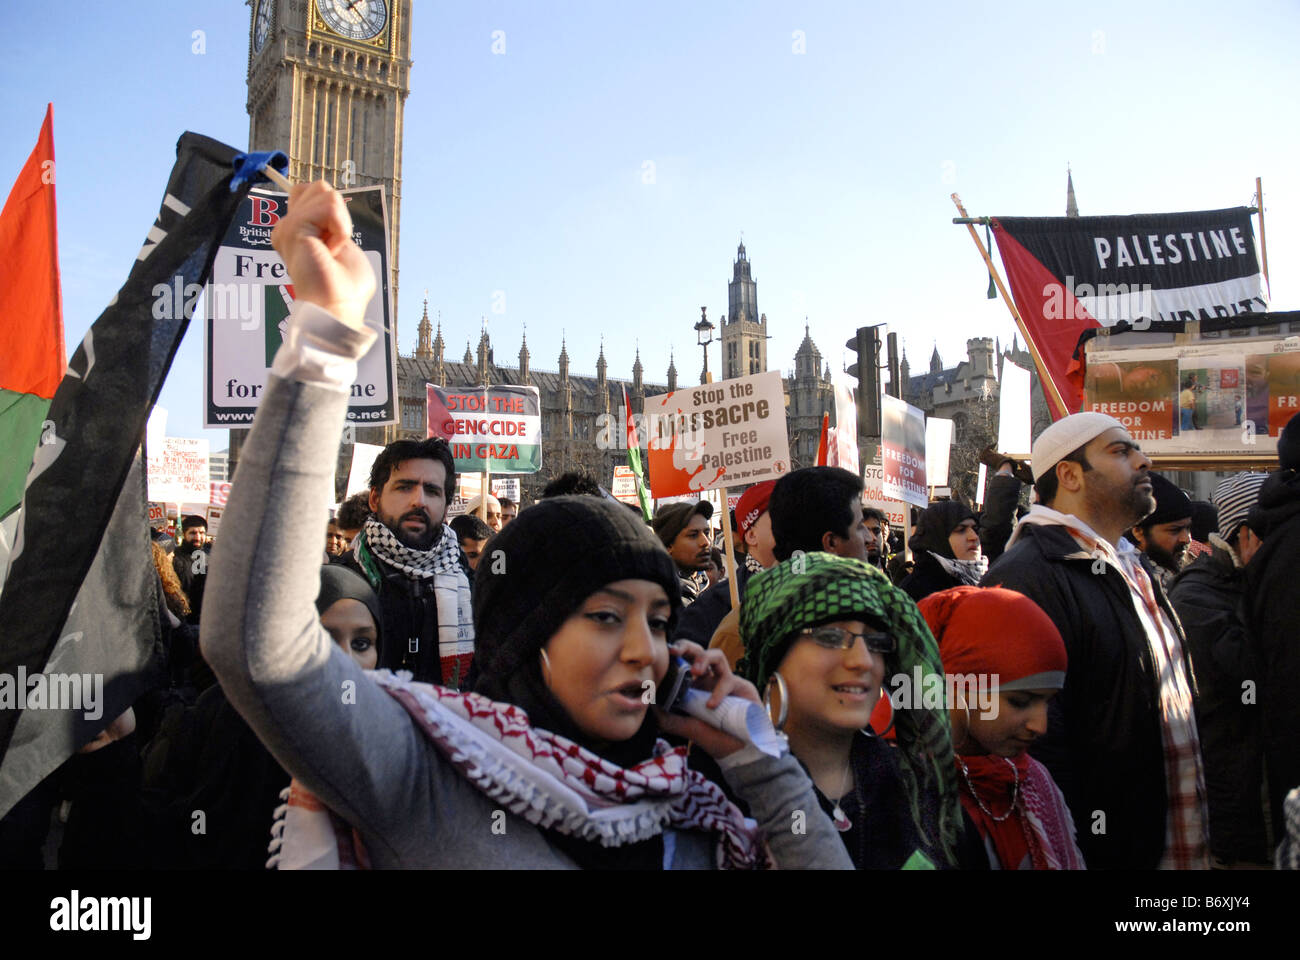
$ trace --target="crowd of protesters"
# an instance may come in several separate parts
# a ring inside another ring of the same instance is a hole
[[[1232,869],[1300,866],[1300,711],[1286,681],[1300,676],[1300,596],[1289,580],[1300,566],[1300,416],[1280,434],[1278,472],[1229,475],[1201,505],[1158,473],[1120,422],[1097,412],[1066,416],[1038,436],[1028,464],[997,456],[982,510],[951,500],[931,503],[902,531],[863,503],[862,480],[839,467],[810,467],[744,489],[734,510],[734,556],[720,554],[709,500],[662,504],[649,522],[581,472],[560,477],[530,506],[486,494],[450,519],[458,475],[442,439],[395,441],[374,460],[368,491],[344,502],[327,525],[337,443],[357,362],[376,336],[360,319],[374,284],[338,193],[319,183],[298,188],[272,239],[297,287],[294,313],[246,445],[214,550],[200,518],[186,518],[172,556],[153,544],[166,663],[152,690],[0,820],[1,865],[40,868],[51,821],[64,825],[59,866],[203,868],[341,868]],[[715,723],[711,709],[758,704],[758,732]]]

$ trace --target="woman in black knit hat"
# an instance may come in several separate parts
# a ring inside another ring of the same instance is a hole
[[[910,545],[914,553],[915,565],[912,572],[898,584],[915,602],[933,593],[961,585],[976,585],[987,570],[988,560],[982,555],[976,515],[970,508],[956,501],[938,501],[930,504],[923,513]]]
[[[755,688],[731,673],[721,652],[667,642],[681,605],[674,562],[643,523],[623,506],[583,495],[542,500],[497,534],[477,569],[474,594],[476,689],[469,695],[381,672],[355,679],[355,703],[342,711],[364,731],[332,735],[340,770],[288,766],[296,775],[272,849],[279,867],[348,865],[618,869],[751,868],[764,866],[849,868],[851,864],[829,820],[818,810],[810,780],[785,749],[765,752],[689,716],[662,712],[654,705],[674,654],[715,705],[727,694],[759,701]],[[754,819],[748,821],[720,787],[688,764],[686,747],[670,748],[661,733],[687,739],[714,757],[735,795],[747,804]],[[791,833],[795,810],[807,815],[806,833]],[[351,763],[367,769],[342,769],[353,745],[359,748]],[[321,812],[311,793],[340,815]],[[382,802],[388,796],[405,798],[395,807]],[[340,785],[350,775],[355,789]]]

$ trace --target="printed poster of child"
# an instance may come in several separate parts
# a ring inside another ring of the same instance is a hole
[[[1179,404],[1179,434],[1195,430],[1231,430],[1237,433],[1246,415],[1245,371],[1236,359],[1219,362],[1198,359],[1196,366],[1181,366],[1179,372],[1180,381]]]
[[[1177,435],[1176,401],[1178,378],[1177,361],[1172,359],[1129,362],[1104,362],[1089,364],[1085,378],[1085,410],[1105,413],[1118,419],[1136,441],[1167,440]]]

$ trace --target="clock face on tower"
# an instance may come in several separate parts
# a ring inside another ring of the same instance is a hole
[[[385,0],[315,0],[318,12],[329,28],[341,36],[353,40],[364,40],[372,38],[379,34],[387,24],[388,12]]]
[[[259,53],[264,46],[270,32],[273,0],[258,0],[253,33],[253,47],[254,53]]]

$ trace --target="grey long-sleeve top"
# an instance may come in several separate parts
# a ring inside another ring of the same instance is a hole
[[[366,676],[322,629],[315,609],[325,516],[331,500],[335,459],[348,397],[345,389],[271,376],[246,445],[211,561],[200,647],[230,700],[284,767],[360,833],[374,868],[575,868],[575,863],[548,842],[546,833],[507,811],[505,834],[492,831],[497,804],[466,781],[424,736],[401,705]],[[817,804],[811,783],[791,754],[775,760],[749,747],[731,760],[724,775],[758,822],[779,868],[853,868],[836,830]],[[665,866],[673,869],[710,868],[715,864],[713,835],[671,830],[665,837]],[[368,343],[352,342],[338,321],[318,310],[314,321],[335,327],[323,341],[346,340],[357,357]],[[305,335],[311,350],[320,350],[323,338]],[[274,370],[293,370],[278,357]],[[291,334],[281,354],[298,341]]]

